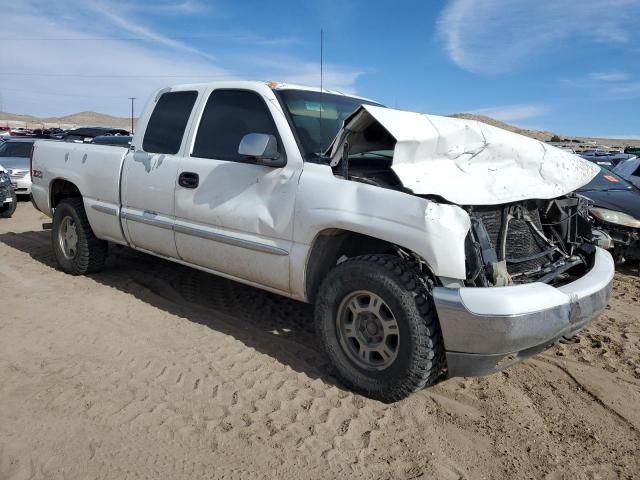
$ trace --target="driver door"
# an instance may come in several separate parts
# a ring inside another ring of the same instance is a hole
[[[216,89],[211,92],[203,111],[191,150],[183,158],[179,167],[175,209],[175,240],[179,257],[187,262],[208,268],[219,273],[289,293],[289,254],[292,248],[293,220],[297,179],[302,168],[301,159],[290,160],[284,167],[275,168],[258,164],[237,153],[242,137],[251,133],[273,134],[278,140],[278,152],[286,156],[270,107],[256,91],[228,89]]]

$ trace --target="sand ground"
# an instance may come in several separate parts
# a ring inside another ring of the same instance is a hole
[[[637,267],[625,266],[617,275],[610,309],[581,335],[579,343],[559,346],[493,377],[449,380],[390,406],[355,395],[338,386],[313,337],[311,307],[123,248],[113,248],[105,271],[89,277],[71,277],[56,269],[50,246],[50,233],[40,228],[45,218],[24,201],[12,219],[0,219],[0,479],[251,478],[539,478],[560,479],[639,478],[640,474],[640,282]]]

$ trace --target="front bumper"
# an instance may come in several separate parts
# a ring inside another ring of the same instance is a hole
[[[607,251],[597,248],[591,270],[578,280],[557,288],[541,283],[503,287],[450,289],[439,287],[434,289],[433,295],[444,339],[449,376],[476,376],[494,373],[546,349],[562,337],[572,335],[598,317],[607,306],[615,271],[613,259]]]

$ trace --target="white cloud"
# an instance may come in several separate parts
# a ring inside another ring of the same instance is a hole
[[[504,122],[520,122],[520,121],[543,116],[551,111],[550,107],[543,105],[514,104],[514,105],[497,106],[478,109],[469,111],[468,113],[487,116]]]
[[[534,1],[510,0],[449,0],[438,21],[438,30],[444,41],[446,50],[452,61],[462,68],[479,73],[498,73],[510,70],[525,60],[542,55],[554,55],[559,42],[569,39],[580,39],[586,41],[612,43],[633,48],[635,44],[633,36],[637,30],[637,19],[640,15],[640,2],[636,0],[603,0],[579,2],[572,0],[538,0]]]
[[[3,110],[45,116],[63,115],[85,110],[93,110],[127,117],[130,105],[127,97],[137,96],[136,113],[141,110],[142,104],[153,90],[167,85],[235,78],[271,79],[315,85],[313,62],[287,53],[286,48],[292,43],[290,38],[266,37],[237,30],[218,31],[211,33],[226,41],[209,42],[221,49],[216,51],[202,51],[185,41],[171,37],[138,19],[148,18],[135,2],[123,0],[107,4],[102,0],[69,0],[65,3],[32,4],[25,2],[13,2],[2,7],[2,67],[0,71],[0,103]],[[352,92],[361,70],[339,65],[328,65],[325,71],[326,86]],[[155,0],[165,15],[173,8],[175,15],[199,14],[203,7],[200,2],[191,1],[173,4],[167,0]],[[250,53],[254,61],[240,61]],[[219,44],[229,46],[228,54]],[[286,52],[278,54],[280,48]]]
[[[629,99],[640,98],[640,82],[631,82],[627,83],[623,83],[615,86],[608,89],[607,93],[611,98],[618,99]]]
[[[83,5],[111,22],[117,28],[146,40],[160,46],[168,47],[177,50],[200,55],[210,60],[214,60],[213,56],[192,47],[180,41],[175,40],[125,18],[119,14],[115,13],[118,9],[112,4],[106,4],[99,0],[84,0]]]
[[[258,57],[251,55],[244,58],[261,79],[270,79],[288,83],[320,87],[320,67],[319,62],[309,62],[287,56]],[[360,76],[364,74],[364,71],[338,65],[324,63],[323,68],[323,88],[336,90],[346,93],[355,93],[355,83]]]
[[[589,79],[601,82],[619,82],[626,81],[630,79],[630,75],[626,73],[620,72],[594,72],[589,75]]]
[[[186,52],[179,47],[171,48],[167,45],[160,49],[150,38],[151,44],[126,41],[91,42],[20,41],[20,48],[4,48],[2,56],[2,69],[0,73],[0,91],[2,95],[4,110],[39,115],[54,115],[67,114],[82,110],[95,110],[114,114],[127,115],[127,96],[137,96],[140,103],[155,89],[167,84],[233,77],[233,73],[194,53]],[[4,8],[2,37],[11,38],[24,37],[27,32],[37,32],[38,37],[55,38],[73,38],[108,33],[109,27],[100,16],[96,15],[93,22],[81,22],[75,17],[68,21],[53,20],[48,16],[34,13],[27,7],[18,6]],[[90,25],[92,32],[79,28],[72,25]],[[183,75],[168,78],[164,75]]]

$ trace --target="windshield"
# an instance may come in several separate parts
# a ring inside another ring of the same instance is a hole
[[[579,191],[600,191],[623,190],[631,190],[633,187],[623,179],[610,171],[601,169],[597,176],[588,184],[580,188]]]
[[[0,157],[16,157],[29,158],[33,142],[6,142],[0,145]]]
[[[302,149],[304,158],[309,159],[318,158],[328,147],[342,126],[344,120],[362,104],[379,105],[373,102],[346,96],[340,95],[300,90],[273,90],[281,99],[289,114]]]

